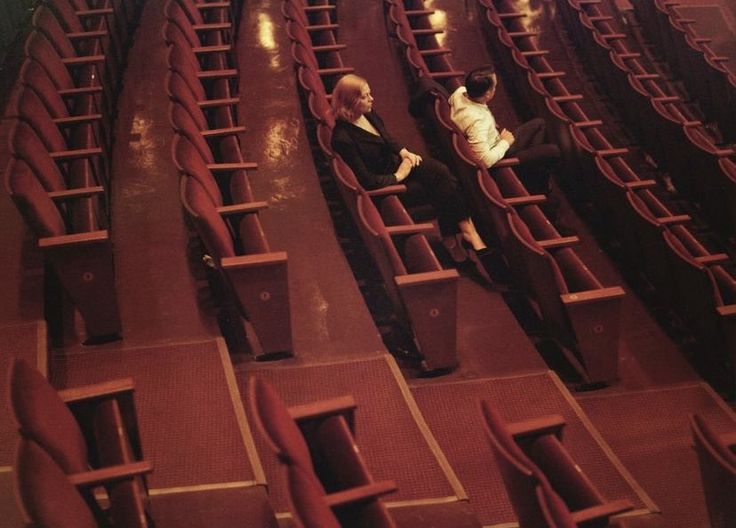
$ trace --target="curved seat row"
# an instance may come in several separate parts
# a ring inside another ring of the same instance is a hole
[[[736,274],[727,254],[711,250],[695,236],[689,225],[690,217],[679,213],[660,199],[666,193],[658,191],[656,181],[639,175],[645,174],[633,151],[613,145],[602,121],[589,117],[595,113],[582,94],[571,94],[563,80],[565,72],[555,71],[547,57],[550,51],[538,47],[538,32],[527,29],[524,13],[518,11],[506,0],[479,0],[478,5],[485,21],[489,42],[510,76],[517,93],[544,118],[562,149],[569,185],[585,192],[593,202],[604,224],[621,244],[623,258],[634,269],[640,270],[664,302],[672,306],[687,323],[701,344],[701,363],[719,367],[713,371],[727,372],[722,379],[711,378],[710,382],[728,392],[734,391],[736,347]]]
[[[210,263],[213,294],[221,294],[220,305],[232,307],[237,314],[234,318],[220,317],[223,333],[229,336],[243,335],[243,318],[253,325],[259,344],[255,351],[260,358],[293,354],[286,252],[272,251],[258,215],[269,206],[266,201],[256,201],[250,183],[251,175],[258,165],[245,159],[239,138],[246,128],[238,125],[237,108],[240,101],[237,95],[239,72],[229,3],[197,4],[188,0],[170,0],[165,7],[166,22],[162,32],[169,48],[166,87],[171,102],[169,116],[175,135],[171,154],[180,176],[182,204],[204,247],[206,262]],[[230,342],[231,348],[240,349],[244,343]]]
[[[451,121],[449,103],[441,90],[430,90],[424,106],[424,113],[434,125],[436,133],[453,162],[480,229],[498,244],[522,288],[531,298],[550,334],[564,347],[571,362],[577,369],[585,383],[604,383],[617,379],[620,305],[624,292],[619,286],[605,287],[586,266],[572,247],[580,241],[576,236],[562,236],[539,207],[547,198],[542,195],[530,195],[512,168],[519,162],[514,158],[501,160],[489,170],[475,163],[467,140]],[[431,29],[432,10],[425,9],[422,1],[404,0],[389,0],[389,16],[404,50],[414,79],[420,83],[427,78],[440,81],[450,91],[459,86],[458,77],[465,74],[454,69],[449,58],[450,49],[440,47],[435,36],[440,30]]]
[[[638,21],[647,29],[646,37],[654,43],[688,88],[689,92],[695,96],[710,120],[717,122],[724,139],[731,142],[736,141],[736,75],[724,65],[730,59],[714,51],[711,46],[712,39],[699,35],[694,20],[681,15],[678,10],[678,6],[687,4],[670,0],[634,0],[632,3],[636,12]]]
[[[423,357],[422,368],[427,372],[451,369],[457,366],[457,271],[443,269],[426,238],[435,235],[437,229],[430,223],[415,223],[398,196],[407,189],[402,184],[374,190],[365,190],[350,168],[329,146],[334,123],[329,104],[329,94],[338,78],[353,69],[344,65],[339,51],[345,47],[334,37],[339,24],[334,22],[335,7],[328,4],[309,5],[302,0],[286,0],[283,5],[283,13],[287,19],[286,30],[292,42],[291,51],[296,64],[299,83],[306,96],[309,111],[317,123],[317,136],[322,152],[330,162],[333,175],[344,201],[381,275],[396,312],[406,327],[411,329],[418,348]]]
[[[120,337],[121,326],[114,281],[112,247],[109,230],[109,174],[116,98],[121,86],[123,68],[137,13],[135,3],[123,1],[87,3],[81,0],[47,0],[37,7],[32,18],[32,30],[24,44],[25,58],[8,112],[12,120],[9,143],[12,156],[5,170],[4,185],[33,233],[43,254],[46,273],[45,291],[47,314],[53,339],[60,343],[66,330],[59,321],[72,320],[67,312],[76,309],[84,320],[89,345]]]
[[[610,96],[618,105],[628,126],[640,140],[659,165],[670,174],[678,192],[701,205],[701,214],[726,235],[732,234],[736,228],[736,150],[719,144],[719,140],[699,119],[691,104],[687,102],[687,94],[680,94],[673,84],[661,76],[628,35],[627,30],[618,20],[610,4],[604,1],[594,3],[567,0],[560,5],[560,10],[570,34]]]

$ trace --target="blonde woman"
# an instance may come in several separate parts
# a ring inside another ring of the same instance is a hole
[[[457,180],[444,164],[431,158],[423,158],[397,143],[388,133],[382,120],[373,109],[373,96],[366,80],[356,75],[349,74],[339,80],[332,94],[332,111],[335,118],[335,125],[332,136],[332,148],[353,171],[363,187],[370,190],[400,183],[407,185],[409,194],[422,193],[435,209],[444,245],[456,263],[466,262],[467,255],[459,241],[463,241],[482,257],[487,251],[487,247],[477,232],[469,216]]]

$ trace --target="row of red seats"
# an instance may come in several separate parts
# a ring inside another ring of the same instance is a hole
[[[602,121],[591,119],[592,111],[582,95],[570,93],[562,79],[566,73],[554,70],[547,57],[549,50],[539,48],[537,40],[539,32],[527,30],[524,24],[525,14],[517,11],[508,0],[479,0],[479,7],[486,22],[489,41],[510,77],[516,91],[546,122],[562,149],[566,170],[564,176],[570,179],[570,185],[584,192],[592,199],[597,210],[621,245],[623,257],[630,266],[641,271],[663,301],[674,308],[689,326],[702,345],[702,364],[721,366],[716,370],[726,374],[722,378],[710,380],[727,392],[733,392],[736,366],[736,280],[728,255],[712,252],[696,237],[688,226],[690,216],[677,214],[657,197],[655,180],[641,178],[636,169],[636,157],[626,148],[618,148],[611,144]]]
[[[701,205],[701,214],[726,235],[732,234],[736,228],[736,151],[729,147],[720,145],[720,138],[709,130],[698,118],[698,114],[687,101],[687,94],[683,94],[670,82],[657,73],[655,68],[637,48],[607,2],[588,3],[577,0],[567,0],[560,5],[560,11],[572,37],[610,96],[618,105],[627,124],[662,168],[668,172],[680,194]]]
[[[11,366],[9,388],[11,405],[20,436],[14,469],[20,506],[30,520],[40,526],[73,526],[77,528],[93,528],[112,525],[122,528],[148,528],[146,475],[152,471],[152,465],[143,459],[134,400],[134,385],[130,378],[57,392],[39,372],[24,361],[16,359]],[[103,507],[96,494],[103,487],[107,493],[109,506]]]
[[[175,133],[172,155],[181,179],[181,200],[185,211],[198,234],[210,263],[213,292],[222,292],[221,304],[233,307],[236,317],[222,323],[234,327],[222,329],[227,336],[242,335],[243,318],[252,323],[259,342],[258,355],[275,357],[293,354],[286,252],[271,250],[259,216],[269,205],[264,201],[256,201],[251,186],[249,173],[258,167],[245,159],[238,135],[246,130],[238,125],[237,110],[240,100],[237,96],[239,73],[229,3],[197,4],[190,0],[170,0],[164,8],[167,19],[163,33],[169,47],[166,86],[171,103],[169,117]],[[240,350],[243,344],[231,341],[230,346]]]
[[[678,11],[678,6],[687,4],[670,0],[633,0],[633,4],[639,20],[647,30],[647,36],[658,48],[682,80],[692,94],[696,96],[703,109],[711,120],[717,122],[725,140],[731,142],[736,140],[736,75],[724,65],[730,58],[719,54],[712,49],[712,40],[698,34],[697,26],[694,20],[682,16]]]
[[[48,0],[36,8],[32,21],[32,31],[25,41],[25,57],[8,111],[13,121],[9,141],[12,157],[5,170],[5,186],[36,238],[44,256],[47,316],[53,339],[60,343],[64,336],[63,321],[73,321],[68,312],[77,309],[86,324],[87,344],[120,338],[121,326],[114,281],[112,248],[109,231],[109,173],[116,100],[137,11],[133,1],[95,2],[88,4],[81,0]]]
[[[309,5],[302,0],[288,0],[283,3],[283,12],[287,20],[287,31],[292,42],[292,55],[297,65],[299,82],[306,95],[310,112],[318,124],[317,136],[323,153],[330,161],[334,179],[368,250],[380,272],[396,311],[407,327],[411,329],[423,358],[422,367],[426,372],[448,370],[457,366],[457,271],[443,269],[426,238],[435,234],[436,229],[429,223],[415,223],[398,196],[407,189],[402,184],[371,191],[364,190],[353,172],[329,146],[334,120],[331,114],[328,95],[338,78],[352,69],[344,65],[340,53],[343,46],[336,41],[335,34],[338,27],[333,18],[336,9],[329,5]]]
[[[449,105],[443,94],[435,93],[427,101],[424,109],[454,164],[455,170],[462,182],[480,228],[496,241],[521,286],[536,302],[541,317],[553,337],[571,352],[571,358],[586,383],[605,383],[617,378],[620,302],[625,292],[619,287],[605,287],[585,265],[571,246],[580,242],[576,236],[562,237],[538,206],[547,199],[543,196],[531,196],[512,169],[519,161],[513,158],[502,160],[489,170],[475,163],[467,141],[451,122]],[[428,77],[442,82],[450,92],[456,88],[463,73],[454,69],[449,58],[450,49],[439,47],[430,19],[431,13],[420,0],[390,0],[389,15],[404,50],[415,81]]]

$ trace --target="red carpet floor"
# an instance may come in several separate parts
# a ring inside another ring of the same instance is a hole
[[[693,450],[687,417],[691,413],[700,413],[720,431],[736,431],[736,417],[706,384],[692,384],[676,387],[613,395],[591,395],[578,398],[579,403],[621,460],[657,503],[670,528],[704,528],[709,527],[696,456]]]
[[[224,365],[231,369],[227,353],[221,354],[224,343],[213,341],[121,350],[99,347],[84,353],[50,358],[51,380],[57,388],[65,388],[124,377],[134,377],[136,389],[135,396],[144,457],[153,463],[154,471],[149,480],[150,488],[163,488],[237,482],[249,482],[258,479],[258,471],[251,463],[246,445],[249,432],[238,419],[237,413],[240,402],[231,392]]]
[[[513,522],[515,518],[483,430],[478,403],[480,399],[486,399],[497,405],[507,420],[514,421],[552,413],[563,415],[567,424],[563,436],[565,444],[578,464],[591,478],[607,499],[629,499],[637,509],[647,511],[655,508],[632,479],[628,479],[617,461],[613,456],[554,374],[550,373],[452,383],[432,386],[413,387],[412,392],[432,431],[468,493],[471,507],[484,525],[491,525]]]
[[[386,355],[378,358],[300,367],[270,365],[265,368],[258,368],[254,365],[246,372],[239,372],[238,377],[241,395],[247,395],[247,379],[255,374],[270,381],[288,405],[295,405],[343,395],[352,394],[357,404],[356,419],[357,442],[375,480],[394,480],[398,486],[398,492],[386,497],[385,502],[425,500],[441,501],[463,496],[463,491],[453,484],[453,475],[432,448],[432,438],[427,436],[412,411],[413,401],[400,376],[393,359]],[[259,454],[263,462],[269,486],[269,495],[276,511],[280,512],[288,510],[287,492],[285,475],[277,460],[258,433],[254,432]]]

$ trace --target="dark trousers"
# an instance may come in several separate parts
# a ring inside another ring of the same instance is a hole
[[[514,169],[527,189],[532,194],[546,194],[550,188],[550,169],[556,165],[560,157],[560,152],[558,146],[549,142],[546,132],[546,126],[543,118],[536,118],[522,124],[513,131],[515,140],[507,152],[505,157],[515,157],[519,159],[520,165]]]
[[[469,218],[463,196],[457,179],[444,164],[434,159],[425,157],[418,167],[414,167],[407,178],[401,182],[407,186],[407,191],[410,203],[422,198],[432,205],[436,213],[440,231],[443,237],[453,236],[459,232],[458,223]]]

